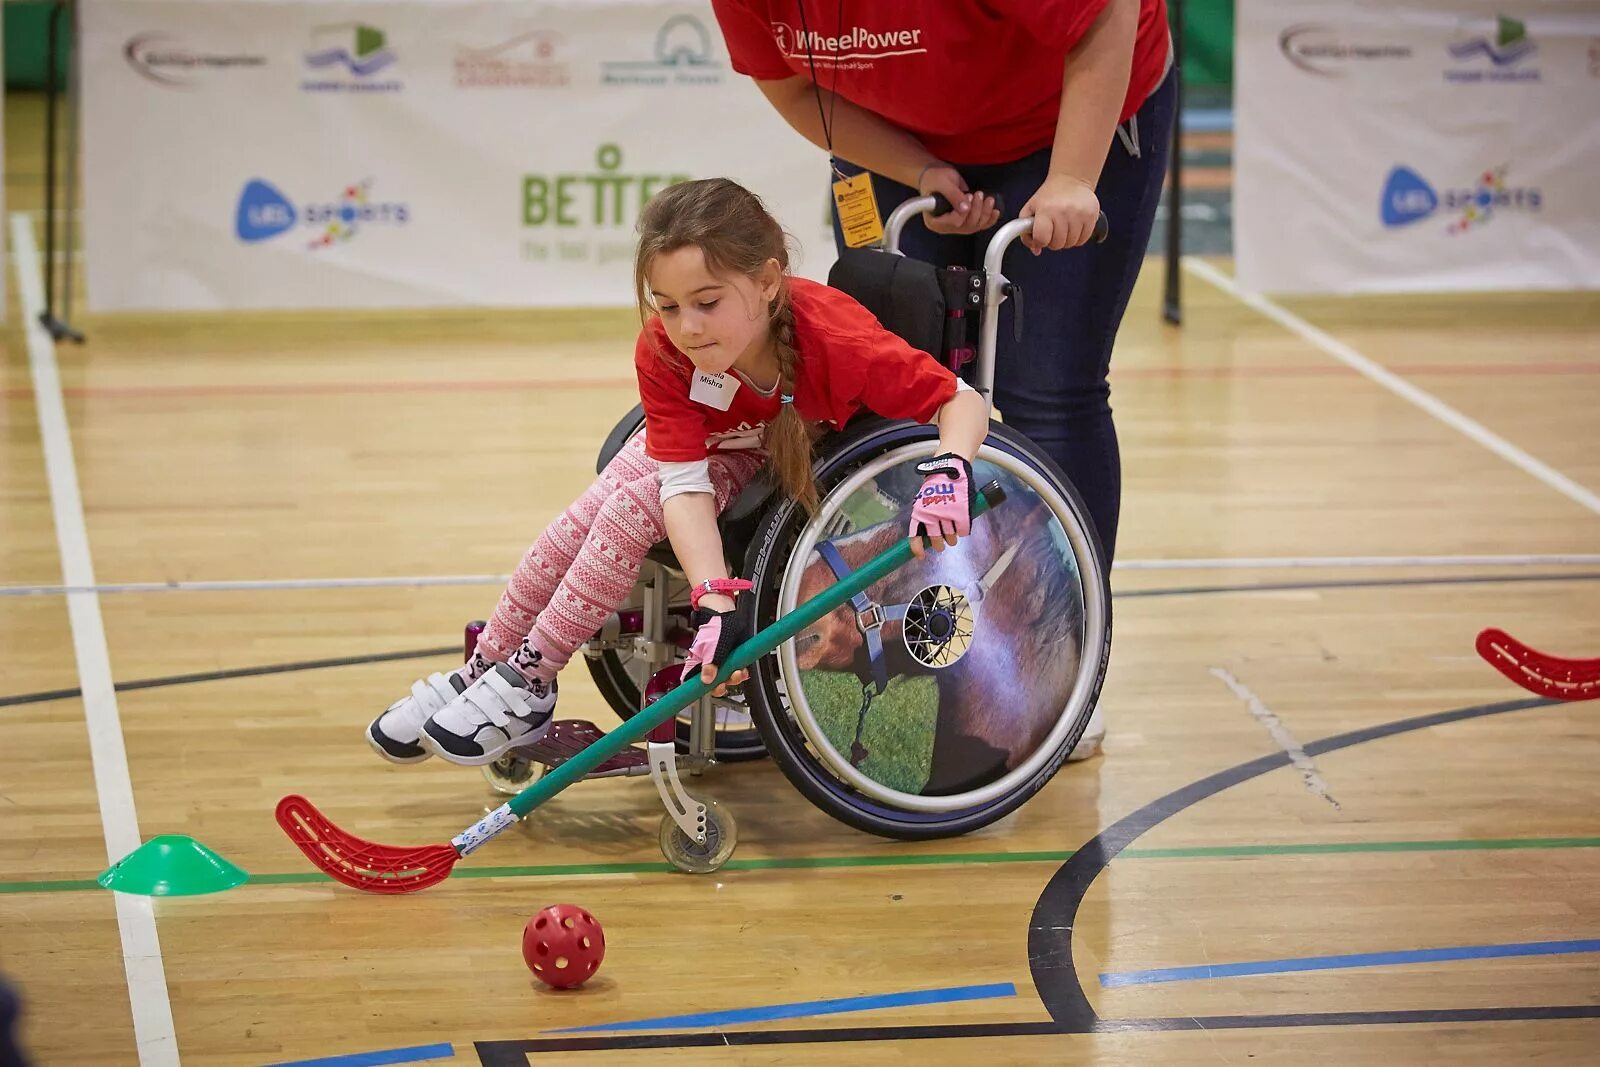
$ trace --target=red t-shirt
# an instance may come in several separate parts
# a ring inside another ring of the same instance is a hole
[[[795,316],[795,345],[798,355],[794,407],[807,422],[826,422],[839,429],[862,407],[888,418],[927,422],[957,392],[957,377],[928,354],[913,348],[879,323],[860,303],[838,290],[801,278],[789,279]],[[720,449],[760,447],[764,427],[779,414],[779,396],[763,397],[751,385],[741,382],[725,412],[690,398],[695,371],[690,360],[671,343],[658,316],[640,332],[634,361],[646,420],[646,454],[661,462],[695,462]],[[729,384],[739,380],[730,372]]]
[[[918,136],[930,151],[950,163],[1007,163],[1052,145],[1060,109],[1064,57],[1101,13],[1108,0],[998,0],[916,3],[900,0],[850,0],[839,23],[839,5],[813,0],[804,5],[807,36],[803,35],[799,0],[712,0],[735,71],[759,80],[782,80],[797,75],[812,78],[807,43],[816,63],[816,82]],[[1141,0],[1128,92],[1118,121],[1127,121],[1160,83],[1170,45],[1165,0]]]

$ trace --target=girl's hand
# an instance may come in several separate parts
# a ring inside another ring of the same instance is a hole
[[[1037,255],[1044,249],[1059,250],[1080,246],[1091,240],[1100,212],[1100,205],[1094,190],[1083,180],[1064,174],[1051,174],[1020,211],[1019,218],[1034,218],[1032,232],[1021,237],[1023,244]]]
[[[946,453],[918,465],[916,470],[925,475],[912,510],[909,532],[913,555],[919,559],[924,558],[926,547],[923,543],[924,534],[928,537],[934,551],[941,551],[958,543],[960,537],[969,535],[974,496],[970,463],[958,454]]]
[[[952,206],[952,211],[940,217],[924,216],[925,225],[932,232],[951,234],[969,234],[990,228],[998,222],[999,216],[993,197],[969,191],[966,182],[955,168],[942,164],[935,164],[924,171],[919,182],[919,195],[943,194]]]
[[[721,665],[736,648],[751,636],[744,614],[732,609],[722,610],[704,604],[693,611],[691,620],[697,629],[681,677],[687,681],[699,665],[701,680],[708,685],[715,681]],[[712,691],[713,696],[724,696],[729,687],[742,684],[748,677],[748,671],[739,670],[729,680]],[[707,596],[705,600],[731,603],[727,598]]]

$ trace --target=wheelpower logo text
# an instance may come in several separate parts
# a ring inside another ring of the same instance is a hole
[[[169,88],[191,88],[209,74],[244,68],[258,68],[266,65],[267,57],[255,53],[210,51],[190,47],[179,38],[163,33],[144,33],[130,38],[123,47],[124,58],[133,70],[151,82]]]
[[[308,92],[395,92],[403,89],[403,83],[391,73],[381,79],[377,75],[390,71],[398,59],[383,30],[361,23],[343,23],[320,26],[313,30],[311,47],[303,56],[304,63],[316,76],[302,80],[301,89]]]
[[[771,28],[776,46],[788,59],[821,65],[860,68],[873,66],[877,60],[902,56],[924,54],[928,51],[921,41],[922,28],[904,27],[874,30],[856,24],[833,35],[780,22],[772,22]]]
[[[294,229],[297,225],[316,232],[307,239],[307,249],[315,251],[351,241],[367,227],[377,225],[406,225],[410,219],[410,206],[403,202],[375,200],[371,194],[371,179],[346,186],[337,200],[306,203],[298,207],[274,185],[264,179],[252,178],[242,189],[236,210],[235,234],[242,243],[261,243]]]
[[[1505,180],[1510,166],[1504,165],[1481,173],[1473,184],[1447,188],[1441,193],[1417,171],[1407,166],[1397,165],[1391,169],[1385,181],[1380,204],[1380,218],[1385,228],[1400,228],[1422,221],[1441,211],[1452,216],[1445,230],[1452,235],[1462,234],[1490,223],[1500,212],[1538,212],[1543,208],[1544,193],[1538,186],[1514,186]]]

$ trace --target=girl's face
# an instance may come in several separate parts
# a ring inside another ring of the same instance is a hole
[[[778,293],[782,273],[776,260],[769,260],[757,277],[714,275],[708,268],[701,248],[688,246],[656,255],[646,271],[650,292],[670,341],[704,373],[723,373],[738,363],[743,370],[769,344],[771,333],[768,306]]]

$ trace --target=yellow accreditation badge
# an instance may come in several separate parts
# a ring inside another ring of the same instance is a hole
[[[865,172],[833,182],[833,193],[846,245],[850,248],[860,248],[881,244],[883,237],[883,229],[869,173]]]

